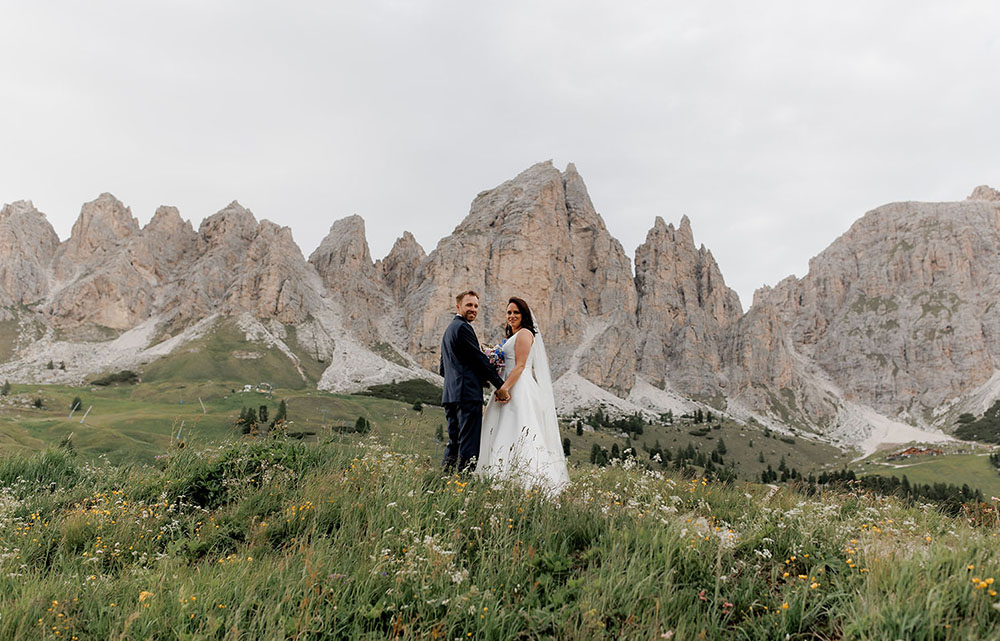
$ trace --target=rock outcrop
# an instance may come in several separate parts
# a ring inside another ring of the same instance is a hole
[[[397,239],[390,251],[384,259],[377,262],[377,275],[392,293],[396,301],[403,301],[409,293],[418,285],[417,276],[421,263],[426,259],[426,253],[409,231]]]
[[[342,312],[346,325],[365,343],[373,346],[382,342],[390,342],[393,337],[380,328],[383,320],[397,313],[396,306],[388,289],[381,284],[368,247],[363,218],[354,215],[334,222],[328,234],[314,252],[310,255],[309,262],[320,276],[329,293],[334,297]]]
[[[59,247],[55,257],[55,276],[58,281],[66,282],[71,281],[88,270],[100,265],[120,248],[125,240],[140,230],[138,222],[132,215],[130,209],[109,193],[102,193],[98,198],[83,205],[80,215],[72,228],[71,237]]]
[[[126,330],[147,318],[152,309],[160,283],[155,278],[149,279],[137,268],[129,254],[128,247],[140,234],[140,226],[128,208],[111,194],[103,193],[96,199],[84,205],[68,240],[59,247],[55,255],[54,274],[57,285],[46,311],[55,325],[65,328],[72,328],[84,323],[115,330]]]
[[[975,188],[967,200],[976,200],[991,201],[995,202],[1000,201],[1000,191],[997,190],[987,185],[980,185]]]
[[[44,299],[50,290],[49,274],[52,258],[59,244],[58,237],[44,215],[38,211],[30,201],[17,201],[0,208],[0,306],[29,305]]]
[[[202,222],[194,240],[194,249],[183,254],[189,255],[162,305],[162,311],[169,313],[173,326],[182,326],[217,312],[233,315],[246,311],[262,319],[275,318],[288,323],[302,322],[307,316],[306,299],[318,299],[318,293],[309,296],[305,261],[288,228],[278,226],[268,221],[258,222],[251,212],[235,201]],[[181,231],[183,237],[188,238],[187,232]]]
[[[243,312],[249,312],[258,319],[274,319],[284,324],[293,325],[303,322],[320,306],[321,289],[310,279],[310,271],[300,249],[294,242],[290,228],[280,226],[263,219],[258,225],[246,248],[240,267],[236,272],[237,277],[227,292],[222,309],[223,313],[233,315]]]
[[[893,203],[870,212],[810,262],[809,273],[802,279],[788,278],[772,290],[760,293],[760,302],[779,313],[793,349],[820,367],[843,391],[846,399],[867,405],[886,415],[903,417],[919,423],[932,422],[935,411],[990,380],[1000,360],[1000,203],[979,198],[957,203]],[[773,375],[761,369],[750,369],[750,377],[759,380]]]
[[[722,351],[728,331],[743,315],[738,295],[726,286],[721,273],[710,251],[695,247],[690,221],[685,215],[677,229],[657,217],[644,242],[635,251],[635,282],[638,295],[639,371],[654,385],[665,387],[668,380],[679,390],[688,395],[705,398],[717,398],[725,393],[726,382]]]

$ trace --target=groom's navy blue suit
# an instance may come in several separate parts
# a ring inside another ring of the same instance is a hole
[[[482,388],[487,381],[499,389],[504,383],[482,351],[473,328],[462,316],[456,315],[446,330],[442,340],[440,373],[444,378],[442,401],[448,422],[448,443],[445,449],[443,465],[447,468],[467,469],[471,458],[478,457],[482,422],[483,394]]]

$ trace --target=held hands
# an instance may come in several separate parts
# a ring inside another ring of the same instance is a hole
[[[509,391],[502,387],[497,389],[494,395],[497,401],[502,404],[508,402],[510,399],[510,395]]]

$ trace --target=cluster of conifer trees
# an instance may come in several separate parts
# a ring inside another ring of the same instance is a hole
[[[273,419],[269,421],[269,411],[267,405],[262,405],[255,409],[254,407],[243,407],[239,416],[234,423],[235,427],[245,434],[268,431],[273,429],[282,427],[287,420],[287,409],[285,400],[281,400],[276,411]]]
[[[1000,443],[1000,399],[978,419],[974,415],[967,413],[961,414],[957,421],[959,425],[955,433],[957,437],[966,440],[975,440],[993,443]]]

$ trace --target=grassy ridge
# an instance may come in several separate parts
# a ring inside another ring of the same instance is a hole
[[[562,639],[941,639],[994,638],[1000,614],[993,577],[1000,577],[996,513],[988,509],[971,515],[977,524],[863,495],[839,494],[812,498],[755,484],[724,485],[620,467],[573,469],[573,488],[557,502],[514,488],[444,475],[422,455],[404,454],[370,440],[305,443],[268,440],[242,441],[204,451],[176,450],[153,468],[90,466],[61,451],[0,461],[0,638],[155,639],[557,638]]]

